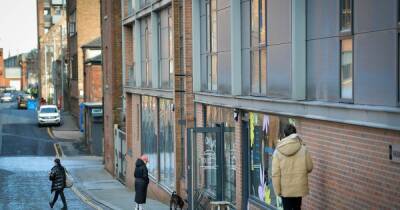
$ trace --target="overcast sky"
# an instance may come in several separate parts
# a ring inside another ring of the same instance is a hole
[[[36,9],[36,0],[0,0],[0,48],[3,48],[4,56],[8,57],[10,51],[12,56],[21,53],[28,52],[32,49],[37,48]]]

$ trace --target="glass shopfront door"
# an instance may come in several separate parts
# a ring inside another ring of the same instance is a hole
[[[225,127],[225,124],[216,124],[216,127],[194,128],[188,129],[188,149],[189,153],[188,158],[188,175],[189,179],[188,183],[190,209],[202,210],[203,209],[210,209],[209,205],[210,201],[232,201],[231,198],[235,199],[231,188],[235,189],[235,183],[231,183],[229,176],[235,173],[234,149],[232,145],[234,145],[228,137],[234,132],[234,127]]]

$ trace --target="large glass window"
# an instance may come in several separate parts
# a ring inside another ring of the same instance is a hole
[[[164,185],[171,189],[175,189],[175,175],[174,168],[175,170],[174,147],[174,114],[172,110],[173,102],[172,100],[164,99],[159,99],[159,130],[160,140],[159,144],[160,164],[160,182]]]
[[[206,3],[206,9],[207,15],[206,13],[207,23],[207,89],[210,91],[217,91],[217,80],[218,82],[217,64],[218,60],[217,55],[217,5],[216,0],[207,0]]]
[[[150,17],[146,18],[141,21],[141,37],[144,42],[143,41],[141,50],[142,62],[142,86],[150,88],[152,86],[151,81],[152,76],[151,67],[151,42],[150,44],[151,36],[150,21]]]
[[[353,97],[353,54],[352,50],[353,46],[353,42],[352,39],[344,39],[342,40],[341,41],[341,98],[344,99],[352,99]]]
[[[155,178],[157,178],[157,169],[158,165],[157,150],[158,146],[157,141],[157,97],[143,96],[142,99],[142,113],[141,120],[142,124],[141,131],[142,153],[147,154],[149,158],[149,167],[148,165],[149,174]]]
[[[159,43],[160,41],[159,56],[160,60],[159,61],[159,87],[165,89],[172,89],[173,87],[174,76],[173,53],[173,49],[172,18],[172,13],[171,8],[167,8],[169,9],[164,10],[160,13],[159,24]]]
[[[224,151],[223,164],[224,169],[223,180],[223,189],[224,200],[228,201],[235,205],[236,201],[236,178],[235,141],[234,130],[229,132],[224,132],[224,143],[223,147]],[[211,106],[207,106],[206,111],[206,127],[215,127],[222,123],[226,128],[230,129],[234,129],[235,123],[233,116],[233,110],[226,108]],[[208,187],[214,191],[215,191],[216,187],[216,182],[215,178],[220,175],[212,174],[217,172],[215,167],[215,170],[206,170],[206,177],[209,177],[206,182]],[[215,148],[216,150],[215,134],[207,134],[206,141],[206,149],[213,152],[214,157],[216,153]],[[211,158],[210,160],[215,161],[215,158]]]
[[[250,173],[250,196],[254,199],[260,200],[267,205],[278,207],[282,207],[282,205],[279,197],[276,197],[273,187],[272,182],[271,169],[272,171],[272,156],[278,141],[284,137],[283,132],[283,128],[289,123],[296,125],[296,123],[294,119],[287,118],[258,113],[249,113],[249,121],[250,161],[249,165]]]
[[[267,89],[266,85],[267,81],[267,71],[266,67],[267,65],[266,61],[267,57],[266,52],[266,0],[252,0],[251,3],[251,66],[251,93],[257,95],[265,95]]]
[[[340,22],[341,26],[340,28],[341,32],[351,32],[352,30],[352,7],[353,1],[351,0],[341,0],[340,5],[341,3],[340,18]]]
[[[69,34],[70,36],[74,36],[76,32],[76,11],[73,11],[69,16]]]

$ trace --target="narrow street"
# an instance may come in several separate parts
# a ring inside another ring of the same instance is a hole
[[[53,160],[56,153],[54,145],[55,141],[50,137],[47,126],[39,128],[36,122],[36,115],[35,111],[29,110],[18,110],[15,103],[2,103],[0,106],[0,209],[8,210],[31,209],[50,209],[48,204],[50,195],[50,186],[51,182],[48,179],[48,173],[53,165]],[[67,200],[69,209],[93,209],[80,200],[70,189],[66,189],[65,193]],[[70,166],[76,167],[80,165],[84,166],[84,163],[80,163],[78,159],[73,161],[66,161],[64,165],[68,168]],[[60,209],[62,205],[61,201],[58,201],[53,209]]]

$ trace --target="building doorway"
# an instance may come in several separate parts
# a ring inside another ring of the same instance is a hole
[[[234,127],[226,127],[224,123],[217,123],[214,127],[190,128],[188,130],[188,169],[188,173],[189,205],[190,203],[189,209],[197,210],[206,209],[210,209],[209,203],[212,201],[227,201],[231,202],[235,199],[233,195],[235,188],[235,183],[228,177],[234,177],[235,170],[234,145],[230,138],[225,138],[234,132]]]

